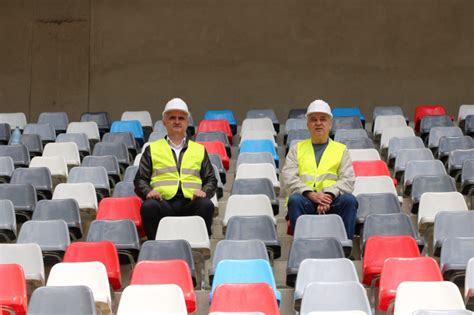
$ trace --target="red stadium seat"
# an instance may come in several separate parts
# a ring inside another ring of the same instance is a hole
[[[416,257],[412,258],[389,258],[385,260],[380,277],[379,300],[379,304],[378,306],[380,310],[387,311],[390,303],[394,301],[398,286],[401,282],[408,281],[443,281],[443,277],[437,262],[432,257]]]
[[[199,141],[197,142],[203,145],[204,145],[206,150],[208,154],[217,154],[221,157],[223,165],[226,171],[230,170],[229,169],[229,158],[227,155],[226,151],[225,146],[222,142],[218,141]]]
[[[137,228],[138,232],[141,237],[145,236],[145,232],[143,226],[142,219],[140,213],[140,209],[142,202],[140,198],[136,196],[129,197],[111,197],[105,198],[100,201],[96,217],[96,220],[115,220],[128,219],[132,220],[135,224]]]
[[[415,239],[409,236],[403,235],[399,236],[370,236],[366,242],[362,264],[363,284],[370,286],[374,278],[378,278],[382,270],[383,264],[386,259],[391,257],[400,258],[420,257],[418,245]]]
[[[420,131],[420,127],[421,121],[424,116],[437,115],[447,115],[447,113],[444,106],[442,105],[419,105],[421,106],[416,106],[415,113],[414,121],[415,125],[415,131],[419,132]]]
[[[101,241],[99,242],[74,242],[69,245],[64,255],[63,262],[87,262],[98,261],[103,263],[106,269],[109,281],[115,291],[121,288],[121,273],[118,253],[114,243],[109,241]]]
[[[204,132],[209,132],[220,131],[225,132],[228,138],[230,145],[232,145],[232,132],[228,121],[224,119],[222,120],[201,120],[198,127],[197,133]]]
[[[17,264],[0,264],[0,307],[14,311],[18,315],[22,315],[26,314],[27,308],[27,288],[23,268]],[[5,309],[1,314],[10,314]]]
[[[143,284],[177,284],[182,290],[184,295],[188,313],[193,313],[196,309],[196,298],[192,279],[188,264],[183,260],[170,260],[150,261],[144,260],[137,263],[133,271],[130,282],[130,285]]]
[[[372,160],[368,161],[352,161],[354,171],[356,177],[365,176],[387,176],[391,177],[391,175],[387,165],[385,161],[381,160]],[[395,186],[397,185],[397,181],[394,177],[393,181]]]
[[[209,313],[216,312],[261,312],[267,315],[275,315],[280,314],[274,292],[271,286],[266,283],[243,283],[235,284],[226,283],[220,285],[215,289],[210,306]]]

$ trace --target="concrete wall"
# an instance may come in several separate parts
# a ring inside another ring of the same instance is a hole
[[[41,111],[67,110],[71,120],[78,119],[81,112],[108,110],[116,120],[124,110],[150,110],[154,119],[159,119],[165,102],[178,95],[187,101],[198,120],[207,109],[231,108],[241,120],[249,108],[274,108],[282,122],[291,107],[305,107],[314,98],[323,98],[335,106],[359,106],[370,119],[373,107],[379,105],[401,105],[412,118],[415,105],[444,103],[452,114],[456,114],[459,104],[474,103],[474,20],[471,16],[474,11],[474,0],[299,0],[35,0],[0,0],[0,111],[23,111],[34,121]]]

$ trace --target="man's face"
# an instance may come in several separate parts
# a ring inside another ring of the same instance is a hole
[[[185,136],[188,125],[188,116],[184,112],[176,110],[168,111],[163,118],[163,123],[167,131],[168,135],[181,136]]]
[[[307,127],[313,139],[314,138],[327,139],[329,135],[330,130],[332,126],[332,120],[330,116],[324,113],[311,113],[307,118]]]

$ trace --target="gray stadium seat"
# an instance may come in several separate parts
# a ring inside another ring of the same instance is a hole
[[[126,146],[130,154],[129,158],[131,162],[134,159],[137,154],[137,145],[134,137],[132,133],[128,132],[114,132],[112,133],[106,133],[103,135],[102,142],[107,143],[124,143]]]
[[[0,183],[6,183],[10,182],[11,177],[15,168],[13,161],[13,159],[9,156],[0,156]]]
[[[458,180],[461,174],[463,162],[467,160],[474,159],[474,149],[470,149],[468,150],[457,150],[450,152],[448,160],[448,174],[455,178],[457,180]]]
[[[52,200],[40,200],[37,204],[31,220],[39,221],[56,220],[64,220],[68,226],[70,234],[72,239],[80,239],[82,236],[82,229],[79,205],[75,199],[56,199]]]
[[[16,216],[18,221],[23,222],[23,220],[29,220],[34,209],[36,205],[37,200],[36,193],[34,186],[30,184],[0,184],[0,200],[3,199],[11,200],[14,205],[15,209]]]
[[[404,171],[403,191],[405,196],[410,196],[412,187],[413,181],[416,176],[423,175],[446,175],[446,170],[442,162],[438,160],[413,160],[406,163],[405,172]]]
[[[429,116],[425,116],[421,119],[420,126],[420,130],[421,136],[424,140],[427,137],[433,127],[453,127],[454,125],[451,119],[448,115],[427,115]]]
[[[437,151],[441,137],[456,137],[463,136],[462,130],[458,127],[432,127],[429,133],[428,142],[428,148],[429,148],[435,152]]]
[[[450,237],[474,237],[474,229],[472,228],[474,225],[474,211],[447,211],[445,212],[439,212],[435,218],[433,236],[433,256],[439,256],[445,240]]]
[[[68,142],[72,142],[76,143],[78,149],[81,157],[82,158],[91,154],[90,145],[89,141],[86,134],[82,133],[64,133],[57,136],[56,141],[58,143]]]
[[[115,187],[113,193],[113,197],[123,197],[136,196],[134,189],[135,189],[134,184],[130,182],[118,182]]]
[[[0,236],[2,240],[9,242],[16,240],[17,229],[16,222],[14,204],[9,200],[0,200]]]
[[[130,165],[130,159],[128,153],[128,149],[124,143],[108,143],[98,142],[94,147],[92,156],[104,156],[109,155],[116,156],[120,166],[123,173],[126,168]]]
[[[11,129],[9,124],[5,123],[0,123],[0,144],[4,145],[8,144],[10,139],[11,133]]]
[[[248,110],[246,114],[246,118],[267,118],[271,119],[274,126],[275,131],[279,134],[280,125],[278,119],[274,110],[272,109],[255,109],[253,110]]]
[[[121,178],[120,176],[121,172],[120,171],[120,167],[117,159],[115,156],[107,155],[105,156],[86,156],[82,162],[82,167],[105,167],[109,180],[110,186],[112,188],[119,182]],[[131,167],[133,166],[129,166],[129,168]]]
[[[128,182],[133,182],[134,180],[139,167],[137,166],[132,165],[128,167],[127,168],[125,171],[124,178],[123,176],[123,181]]]
[[[406,164],[410,161],[421,160],[433,160],[434,158],[432,153],[430,149],[424,148],[417,149],[403,149],[398,151],[394,166],[395,178],[399,181],[401,180],[406,168]]]
[[[25,146],[30,156],[31,157],[38,156],[42,155],[43,151],[43,144],[41,140],[39,135],[35,134],[24,134],[22,135],[21,136],[21,144]]]
[[[422,139],[419,137],[412,136],[414,137],[394,137],[389,140],[388,150],[387,157],[388,166],[393,168],[394,163],[399,151],[403,149],[410,149],[423,148],[425,147]]]
[[[96,191],[97,197],[99,201],[104,198],[110,196],[110,189],[108,177],[106,169],[101,166],[96,167],[73,167],[70,171],[68,177],[67,183],[85,183],[89,182],[93,184]]]
[[[437,154],[437,158],[444,162],[446,162],[449,156],[450,152],[457,150],[466,150],[474,148],[474,142],[471,136],[460,136],[458,137],[441,137],[439,143]]]
[[[382,214],[401,213],[402,211],[398,197],[393,194],[389,193],[373,193],[369,194],[360,194],[356,197],[358,202],[357,219],[357,224],[361,225],[364,224],[366,217],[371,214]]]
[[[464,280],[465,274],[469,259],[474,258],[474,237],[449,237],[444,240],[440,256],[440,268],[445,280],[458,283],[456,280]]]
[[[21,144],[16,144],[14,145],[1,145],[0,148],[0,156],[10,156],[13,160],[15,167],[28,167],[30,160],[30,158],[28,150],[26,146]]]
[[[38,124],[48,124],[52,125],[56,133],[56,135],[66,132],[69,121],[68,116],[66,112],[41,112],[38,118]]]
[[[251,194],[263,194],[268,196],[271,202],[273,210],[274,215],[277,215],[279,212],[279,202],[278,198],[275,193],[272,182],[267,178],[241,178],[234,181],[232,188],[231,195],[238,194],[242,194],[246,195]]]
[[[415,177],[413,181],[411,193],[411,198],[412,204],[411,213],[417,213],[420,200],[422,194],[426,192],[445,192],[456,191],[456,187],[454,179],[448,175],[421,175]]]
[[[14,171],[10,181],[11,184],[32,184],[35,188],[37,196],[37,200],[46,199],[52,199],[52,194],[53,188],[52,179],[50,171],[47,167],[34,167],[30,168],[19,168]]]
[[[82,122],[93,121],[97,124],[99,129],[102,134],[109,131],[111,126],[111,121],[110,116],[108,112],[86,112],[81,114],[80,121]]]
[[[348,139],[340,142],[346,145],[347,149],[374,149],[375,147],[374,143],[373,143],[372,139],[368,138],[360,137],[362,138],[358,138]]]
[[[91,289],[86,286],[47,286],[36,289],[33,293],[29,302],[27,315],[59,314],[80,315],[88,314],[93,315],[97,314],[93,295]]]
[[[472,193],[472,188],[474,188],[474,159],[470,160],[466,160],[463,162],[461,174],[461,192],[465,195],[471,195]]]
[[[210,154],[208,155],[210,160],[213,165],[217,166],[218,170],[219,170],[219,174],[221,178],[222,183],[225,184],[226,182],[226,172],[222,162],[221,157],[217,154]]]
[[[47,123],[45,124],[41,124],[29,123],[24,127],[23,134],[36,134],[40,136],[41,141],[45,144],[50,142],[54,142],[56,139],[56,132],[52,124]]]
[[[334,136],[338,129],[363,129],[363,125],[358,116],[340,116],[338,117],[334,117],[333,120],[332,128],[330,132],[330,135]]]
[[[343,143],[345,141],[357,138],[368,138],[367,130],[363,129],[340,129],[336,131],[334,138],[334,140]]]

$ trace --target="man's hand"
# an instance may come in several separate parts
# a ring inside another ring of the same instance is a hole
[[[151,191],[146,195],[146,199],[155,199],[160,201],[161,200],[162,200],[161,194],[157,191],[153,190]]]
[[[330,206],[331,205],[324,205],[318,204],[316,210],[318,214],[325,214],[328,210],[329,212]]]
[[[195,200],[199,198],[201,198],[206,197],[206,193],[204,191],[200,190],[195,190],[193,194],[193,198],[191,199]]]
[[[327,194],[320,192],[309,192],[305,194],[305,198],[306,197],[315,203],[316,203],[319,205],[329,206],[331,205],[333,200],[331,196],[328,194]]]

